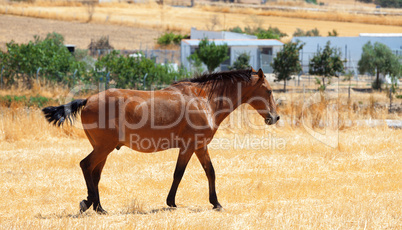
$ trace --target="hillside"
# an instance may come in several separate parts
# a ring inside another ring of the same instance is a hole
[[[328,31],[337,30],[339,36],[356,36],[360,33],[402,33],[402,16],[374,16],[345,14],[339,11],[328,13],[289,12],[263,11],[248,9],[237,9],[213,7],[203,7],[187,8],[166,6],[162,7],[155,4],[103,4],[96,6],[91,22],[87,23],[88,19],[87,7],[80,4],[38,4],[33,5],[27,4],[0,4],[0,44],[3,50],[6,42],[13,40],[17,42],[27,42],[35,34],[43,35],[49,32],[55,31],[64,35],[67,43],[75,44],[79,48],[87,48],[91,38],[97,38],[103,35],[108,35],[113,46],[117,49],[132,49],[149,47],[154,44],[154,40],[161,32],[168,30],[188,34],[192,26],[198,29],[212,29],[217,30],[226,29],[237,26],[244,27],[267,27],[271,26],[276,27],[291,36],[296,29],[310,30],[316,28],[320,31],[321,35],[326,36]]]

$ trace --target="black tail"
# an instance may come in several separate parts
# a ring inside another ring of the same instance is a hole
[[[62,125],[67,119],[71,122],[69,123],[72,124],[73,118],[74,120],[77,114],[87,102],[87,99],[77,99],[65,105],[54,107],[53,106],[47,107],[43,109],[42,110],[48,122],[58,126]]]

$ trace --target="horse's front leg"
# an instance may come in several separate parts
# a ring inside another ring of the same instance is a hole
[[[167,199],[167,205],[170,207],[177,207],[175,203],[175,198],[177,190],[177,189],[185,171],[187,165],[194,151],[194,149],[180,149],[179,155],[178,158],[175,169],[173,182],[169,193]]]
[[[221,209],[222,207],[218,201],[216,193],[215,184],[215,173],[208,151],[207,146],[204,147],[196,150],[195,152],[207,176],[209,185],[209,199],[210,203],[215,207],[212,208],[217,209]]]

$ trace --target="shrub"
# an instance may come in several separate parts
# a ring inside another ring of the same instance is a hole
[[[305,0],[307,3],[311,3],[317,5],[317,1],[315,0]]]
[[[180,45],[182,39],[183,39],[189,36],[185,35],[175,34],[171,32],[170,33],[166,33],[157,38],[157,44],[164,46],[170,45],[172,44],[176,45]]]
[[[235,27],[230,29],[229,30],[229,31],[237,33],[243,33],[242,29],[238,26]]]
[[[375,0],[374,3],[381,6],[381,7],[396,8],[401,8],[402,6],[402,1],[400,0]]]
[[[105,74],[110,73],[109,79],[115,82],[117,88],[128,88],[135,89],[147,87],[153,84],[158,85],[165,84],[169,84],[176,79],[187,76],[186,70],[180,69],[178,72],[170,68],[169,65],[163,65],[157,64],[151,59],[143,57],[130,57],[121,55],[118,51],[114,51],[102,57],[95,63],[95,69],[92,73],[92,76],[88,76],[86,80],[87,82],[96,83],[100,82],[101,78],[105,81]],[[143,78],[147,74],[146,86],[144,85]]]
[[[250,59],[250,55],[246,53],[243,53],[239,55],[236,60],[233,64],[233,65],[228,68],[231,70],[235,70],[246,69],[250,67],[249,63]]]
[[[268,29],[264,29],[260,27],[256,28],[246,27],[245,26],[244,31],[238,26],[230,29],[229,30],[229,31],[239,33],[245,33],[250,35],[254,35],[258,37],[258,39],[278,39],[278,40],[283,37],[287,36],[287,34],[280,31],[279,28],[270,26]]]
[[[71,74],[76,69],[81,73],[86,72],[85,67],[81,62],[76,61],[74,57],[63,44],[64,39],[63,39],[62,35],[55,33],[49,33],[44,40],[38,36],[34,36],[34,41],[31,41],[27,44],[17,44],[12,41],[6,44],[8,53],[0,53],[0,65],[4,67],[3,79],[6,85],[9,86],[17,81],[23,84],[30,89],[39,67],[42,78],[52,82],[59,82],[70,86],[73,84]]]
[[[319,30],[316,28],[311,30],[305,31],[299,28],[298,27],[294,33],[293,32],[293,37],[307,37],[316,36],[320,36]],[[337,34],[335,30],[332,31]]]
[[[107,36],[102,36],[100,39],[96,40],[91,40],[91,42],[88,46],[88,48],[90,51],[91,56],[102,55],[114,49],[111,45],[109,41],[109,37]]]

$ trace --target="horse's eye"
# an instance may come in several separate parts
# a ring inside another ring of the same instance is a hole
[[[268,94],[271,95],[272,94],[272,90],[267,90]]]

